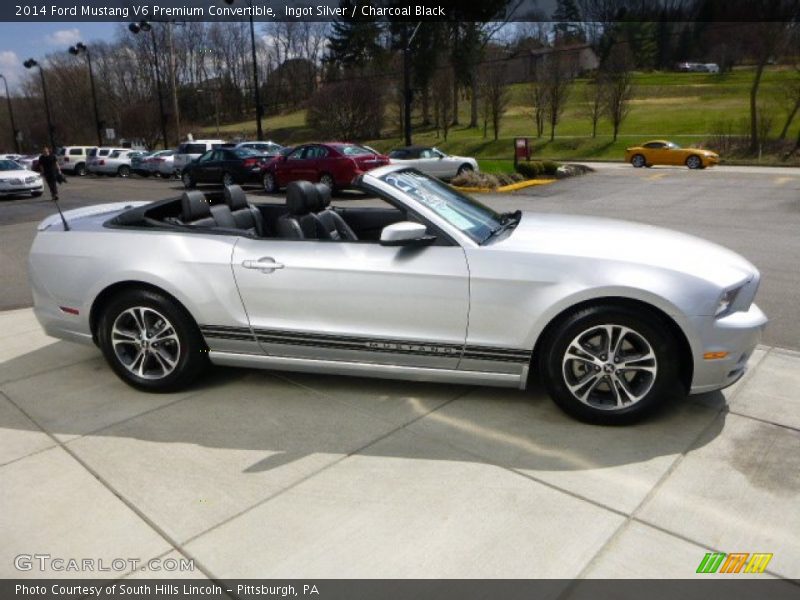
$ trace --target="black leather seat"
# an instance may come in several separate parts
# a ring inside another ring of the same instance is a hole
[[[313,184],[317,192],[319,205],[323,208],[316,214],[326,234],[326,239],[340,240],[357,241],[358,237],[352,229],[338,213],[330,207],[331,197],[331,191],[330,187],[322,183]]]
[[[314,185],[308,181],[293,181],[287,187],[287,193],[286,200],[288,213],[280,217],[277,222],[277,230],[279,238],[290,239],[325,239],[329,237],[316,214],[322,207],[320,197]]]
[[[245,193],[239,185],[233,185],[224,187],[224,198],[226,205],[230,212],[233,223],[232,228],[236,228],[261,237],[265,237],[265,227],[263,217],[259,209],[249,203]]]
[[[181,200],[181,221],[183,224],[201,227],[211,227],[218,226],[211,212],[211,206],[203,193],[198,191],[188,191],[183,193]]]

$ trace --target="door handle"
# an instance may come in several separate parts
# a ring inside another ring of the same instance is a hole
[[[259,270],[263,273],[270,273],[277,269],[281,269],[286,268],[284,264],[276,262],[270,257],[266,257],[256,260],[246,260],[242,262],[242,268]]]

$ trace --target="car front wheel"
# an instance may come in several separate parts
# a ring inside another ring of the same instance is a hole
[[[181,177],[183,185],[186,189],[190,189],[194,188],[196,184],[193,178],[189,172],[184,172]]]
[[[120,294],[112,300],[101,315],[98,332],[99,344],[107,361],[118,376],[129,385],[142,390],[152,392],[170,392],[186,387],[201,373],[208,361],[206,347],[199,331],[190,316],[172,300],[156,292],[141,290]]]
[[[222,182],[223,186],[228,187],[234,185],[236,183],[235,179],[231,173],[227,172],[226,171],[223,175]]]
[[[473,165],[467,164],[465,163],[460,166],[457,171],[457,175],[463,175],[464,173],[471,172],[474,170],[472,166]]]
[[[699,156],[695,155],[690,155],[686,160],[686,166],[690,169],[698,169],[702,168],[702,161]]]
[[[334,190],[335,186],[335,182],[333,177],[327,173],[323,173],[319,179],[319,183],[325,184],[330,190]]]
[[[117,173],[119,177],[126,178],[130,176],[131,172],[131,171],[130,167],[123,165],[124,166],[120,166]]]
[[[554,402],[567,413],[583,421],[604,424],[625,424],[639,420],[668,399],[678,388],[679,374],[677,344],[657,315],[624,307],[595,306],[573,312],[560,322],[549,335],[540,354],[539,371],[545,375],[545,385]]]

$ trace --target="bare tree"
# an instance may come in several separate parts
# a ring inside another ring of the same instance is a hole
[[[503,65],[495,64],[489,64],[482,67],[479,78],[479,92],[482,99],[481,106],[483,114],[484,137],[487,136],[488,123],[491,122],[493,130],[494,140],[498,140],[502,119],[508,107],[510,96],[505,79],[505,69]]]
[[[632,73],[631,69],[633,62],[629,48],[625,45],[616,45],[611,51],[600,76],[600,84],[603,89],[602,93],[605,99],[605,113],[611,122],[613,130],[613,141],[617,140],[619,129],[630,110],[630,102],[633,96]]]
[[[533,81],[529,86],[527,92],[528,102],[531,107],[531,113],[536,129],[536,134],[538,138],[542,137],[544,131],[546,111],[545,92],[545,86],[539,81]]]
[[[566,72],[566,66],[557,51],[545,56],[540,72],[541,78],[540,84],[542,85],[546,119],[550,127],[550,141],[554,140],[556,126],[559,122],[569,96],[572,79]]]
[[[596,138],[598,122],[602,116],[605,107],[604,88],[596,78],[587,81],[583,89],[583,113],[590,121],[592,125],[592,137]]]
[[[349,78],[328,83],[319,89],[309,101],[306,119],[308,125],[323,137],[338,139],[369,139],[379,137],[383,123],[385,108],[382,81],[363,77],[361,78]]]
[[[439,68],[432,82],[432,93],[434,109],[434,122],[438,137],[440,130],[443,134],[444,140],[447,140],[448,133],[452,124],[453,115],[451,109],[453,78],[451,69],[447,68]]]
[[[787,117],[777,139],[784,140],[786,137],[795,117],[800,109],[800,64],[795,67],[795,76],[792,82],[784,88],[784,97],[788,105],[788,110]]]

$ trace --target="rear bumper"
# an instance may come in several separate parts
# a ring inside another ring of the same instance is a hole
[[[701,351],[694,359],[694,373],[690,393],[695,394],[722,389],[736,382],[746,371],[747,363],[759,341],[768,321],[767,316],[753,303],[748,311],[737,312],[720,319],[709,317],[696,317],[693,321],[700,338]],[[711,352],[728,352],[724,358],[707,360],[702,355]]]

